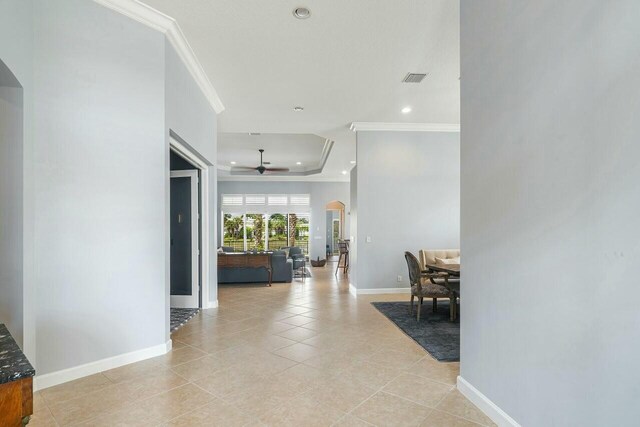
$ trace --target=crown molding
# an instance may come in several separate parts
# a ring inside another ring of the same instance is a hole
[[[203,69],[176,20],[149,6],[137,0],[92,0],[95,2],[165,34],[169,41],[176,50],[179,56],[209,102],[217,114],[221,113],[225,108],[215,89]]]
[[[349,129],[355,132],[362,131],[404,131],[427,132],[460,132],[460,124],[436,123],[396,123],[374,122],[353,122]]]
[[[317,167],[313,169],[310,169],[298,172],[284,172],[270,173],[266,176],[273,177],[293,177],[297,176],[302,177],[316,175],[322,173],[334,145],[334,141],[326,138],[320,160]],[[243,171],[239,172],[234,170],[232,167],[228,167],[223,165],[219,165],[217,170],[227,171],[228,169],[230,175],[235,176],[244,176],[255,177],[255,171]]]

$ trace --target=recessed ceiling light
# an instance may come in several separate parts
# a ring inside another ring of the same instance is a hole
[[[351,160],[350,163],[352,164],[356,164],[356,161],[355,160]]]
[[[299,112],[304,110],[304,108],[300,106],[297,106],[293,108],[294,111]]]
[[[302,165],[302,162],[298,161],[297,163],[296,161],[296,165]]]
[[[411,112],[412,110],[412,108],[408,106],[403,108],[402,108],[401,112],[404,114],[407,114]]]
[[[347,173],[346,169],[345,171],[344,169],[342,172],[343,175],[346,175]]]
[[[231,161],[230,164],[235,165],[236,163],[236,161]]]
[[[300,7],[293,10],[293,16],[299,19],[306,19],[310,17],[311,13],[309,9],[304,7]]]

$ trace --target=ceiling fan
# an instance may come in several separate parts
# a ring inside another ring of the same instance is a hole
[[[266,167],[265,164],[270,164],[270,162],[263,162],[263,157],[264,149],[259,149],[260,155],[260,165],[256,167],[236,167],[232,168],[232,171],[250,171],[257,170],[261,175],[267,172],[289,172],[289,168],[276,168]]]

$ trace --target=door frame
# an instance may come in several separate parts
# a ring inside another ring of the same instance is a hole
[[[216,307],[218,302],[210,302],[210,266],[211,262],[210,255],[210,219],[209,208],[210,204],[209,189],[209,169],[210,165],[197,153],[192,150],[189,146],[179,141],[171,135],[169,141],[169,149],[187,160],[197,168],[200,172],[200,206],[201,210],[200,221],[200,233],[199,238],[201,249],[200,253],[201,267],[200,308],[204,309]],[[167,233],[167,248],[170,248],[170,233]],[[169,211],[167,211],[167,224],[170,224]],[[169,302],[170,300],[170,285],[169,287]],[[168,263],[170,267],[170,258]]]
[[[191,285],[192,295],[170,295],[170,307],[186,308],[201,307],[200,294],[201,286],[200,282],[199,235],[199,215],[198,171],[194,169],[190,170],[182,170],[170,171],[170,178],[190,178],[191,219],[191,261],[192,281]],[[195,305],[192,300],[195,296]]]

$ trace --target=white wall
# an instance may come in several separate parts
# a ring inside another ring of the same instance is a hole
[[[345,235],[349,235],[350,216],[346,213],[350,210],[349,182],[307,182],[275,181],[218,181],[218,194],[275,194],[310,194],[311,200],[310,251],[310,258],[315,260],[318,256],[323,260],[326,256],[326,206],[329,202],[337,200],[345,204]],[[222,225],[218,221],[218,231]],[[218,237],[218,245],[221,245],[220,237]],[[221,199],[218,204],[221,206]]]
[[[0,177],[0,221],[2,229],[0,233],[0,322],[7,323],[8,328],[15,336],[29,359],[34,362],[36,349],[35,330],[33,267],[33,200],[30,195],[33,187],[32,145],[33,109],[32,98],[33,76],[33,47],[32,2],[28,0],[0,1],[0,59],[8,68],[23,88],[21,106],[7,104],[7,98],[16,98],[15,89],[5,89],[1,108],[5,117],[11,124],[4,122],[0,123]],[[21,129],[14,128],[15,115],[22,115]],[[5,81],[0,86],[16,86]]]
[[[635,0],[608,2],[589,0],[518,2],[482,2],[463,0],[461,9],[462,101],[462,227],[461,238],[464,272],[461,317],[461,376],[523,426],[570,426],[637,425],[640,416],[639,391],[640,317],[638,313],[640,260],[640,166],[640,102],[640,8]]]
[[[409,283],[404,251],[410,251],[418,257],[418,251],[425,248],[438,249],[459,247],[459,214],[460,154],[459,133],[435,132],[384,132],[362,131],[357,133],[357,229],[356,244],[357,258],[355,263],[356,275],[356,288],[360,289],[408,287]],[[397,281],[397,275],[402,275],[402,282]],[[366,237],[371,237],[371,243],[366,242]]]

